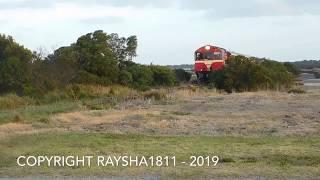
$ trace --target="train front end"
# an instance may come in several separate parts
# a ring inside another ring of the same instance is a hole
[[[221,48],[215,46],[207,45],[196,50],[195,55],[195,72],[198,78],[198,80],[204,80],[208,78],[208,74],[213,71],[217,71],[223,69],[225,65],[229,55],[227,51],[225,49]]]

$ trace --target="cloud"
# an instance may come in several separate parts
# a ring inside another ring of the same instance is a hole
[[[310,0],[306,1],[298,0],[248,0],[244,1],[224,0],[225,1],[217,0],[203,0],[199,1],[189,0],[141,0],[137,1],[129,0],[73,0],[68,1],[62,0],[50,1],[52,0],[13,0],[9,1],[5,0],[0,0],[0,9],[14,9],[18,8],[29,9],[54,8],[56,5],[67,3],[85,7],[96,6],[131,7],[141,9],[147,7],[158,8],[156,9],[165,8],[170,8],[175,7],[192,11],[202,11],[210,17],[220,17],[224,18],[237,17],[249,17],[272,16],[285,16],[292,15],[296,16],[306,14],[316,15],[320,14],[320,0]]]
[[[118,23],[122,23],[126,20],[122,17],[116,16],[110,16],[108,17],[96,17],[86,18],[79,20],[80,23],[90,25],[94,25],[111,24]]]
[[[62,0],[54,0],[56,1],[48,0],[13,0],[9,1],[5,0],[0,0],[0,9],[35,9],[48,8],[52,8],[58,4],[69,3],[71,3],[81,5],[88,7],[93,6],[103,6],[124,7],[131,7],[142,8],[147,6],[159,8],[165,8],[170,7],[173,3],[174,5],[174,1],[162,0],[154,0],[150,1],[146,0],[134,1],[124,0],[118,1],[120,0],[89,0],[91,1],[85,0],[72,0],[68,1]]]
[[[318,33],[320,29],[320,0],[248,0],[244,1],[226,0],[202,0],[198,1],[190,0],[70,0],[0,0],[0,13],[1,33],[12,35],[20,42],[30,48],[34,49],[42,45],[50,48],[53,44],[55,47],[64,46],[76,41],[79,36],[98,29],[103,29],[106,33],[116,32],[123,36],[137,35],[139,39],[138,62],[148,63],[153,62],[159,64],[170,64],[193,63],[193,50],[205,44],[212,44],[221,46],[241,53],[282,60],[295,60],[313,58],[319,58],[320,54],[317,50],[319,39]]]
[[[239,17],[237,18],[246,17],[250,17],[273,16],[297,16],[305,14],[320,14],[320,1],[314,0],[303,1],[293,0],[250,0],[242,1],[226,0],[222,1],[202,0],[200,4],[198,1],[193,1],[187,0],[180,3],[182,8],[190,9],[195,11],[200,10],[204,11],[208,16],[208,18],[213,17],[211,18],[219,17],[224,18],[228,18]]]
[[[45,8],[49,8],[53,7],[54,3],[49,2],[51,1],[42,0],[44,1],[36,0],[13,0],[9,1],[5,0],[0,0],[0,10],[7,10],[12,9],[10,10],[17,9],[36,9]]]
[[[12,24],[18,24],[16,25],[31,27],[37,25],[51,24],[53,23],[71,21],[71,22],[76,21],[90,22],[91,21],[97,23],[99,19],[101,24],[102,23],[121,21],[122,18],[127,17],[133,10],[129,8],[125,7],[120,8],[112,7],[91,6],[91,7],[80,6],[77,4],[64,3],[62,4],[56,4],[55,8],[41,9],[31,9],[25,8],[17,10],[6,9],[0,11],[0,21],[5,21]]]

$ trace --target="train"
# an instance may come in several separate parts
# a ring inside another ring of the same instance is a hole
[[[217,71],[222,69],[225,67],[227,59],[231,56],[231,53],[225,49],[220,47],[210,45],[206,45],[206,46],[201,47],[195,51],[195,59],[194,72],[196,73],[198,80],[205,80],[207,79],[210,72]]]

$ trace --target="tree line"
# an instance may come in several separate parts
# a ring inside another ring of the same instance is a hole
[[[108,34],[100,30],[89,33],[78,38],[76,42],[66,47],[62,47],[47,56],[43,57],[43,54],[39,52],[33,52],[19,44],[15,42],[12,36],[0,35],[0,94],[14,92],[20,95],[39,95],[58,88],[63,88],[70,84],[92,84],[107,85],[118,84],[143,90],[157,86],[172,86],[183,81],[188,81],[184,78],[185,73],[180,70],[174,70],[168,67],[153,65],[143,65],[132,62],[133,58],[137,56],[136,52],[138,44],[137,36],[121,37],[117,33]]]
[[[166,66],[148,65],[144,65],[133,62],[133,60],[137,55],[136,51],[138,46],[138,41],[136,36],[122,37],[115,33],[111,35],[99,30],[94,32],[86,34],[78,38],[77,41],[68,46],[59,48],[51,54],[45,56],[40,52],[34,52],[15,42],[12,36],[0,35],[0,94],[15,93],[19,95],[38,96],[57,89],[63,89],[69,85],[78,84],[104,85],[105,86],[117,84],[130,87],[141,90],[147,90],[153,87],[161,87],[165,86],[170,87],[181,83],[190,81],[191,74],[181,69],[176,69]],[[286,88],[292,85],[294,78],[299,72],[291,63],[282,63],[265,59],[248,58],[240,56],[231,56],[228,60],[228,65],[222,70],[210,74],[208,84],[218,89],[224,90],[228,92],[236,91],[240,92],[245,91],[254,91],[262,89],[279,89]]]
[[[291,62],[291,64],[292,64],[297,68],[300,70],[307,69],[309,69],[320,68],[320,60],[303,60],[305,61],[301,61]]]

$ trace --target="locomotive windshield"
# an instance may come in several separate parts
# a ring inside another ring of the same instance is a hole
[[[196,61],[205,60],[220,60],[222,59],[222,55],[221,52],[210,52],[202,53],[198,52],[197,54],[196,52]]]

